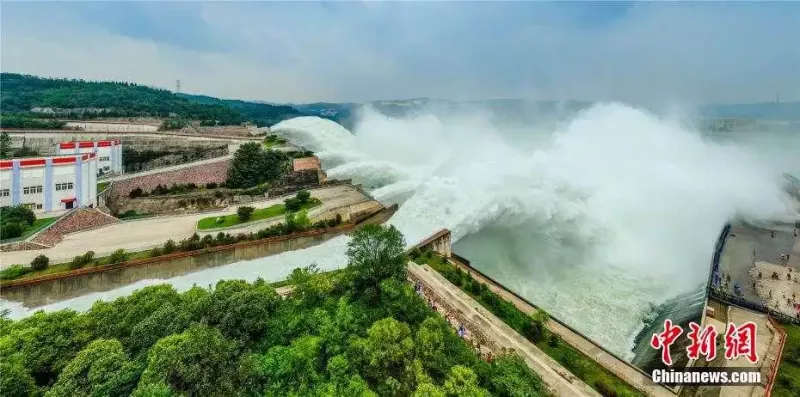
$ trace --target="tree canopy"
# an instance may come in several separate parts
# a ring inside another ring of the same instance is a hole
[[[260,144],[255,142],[249,142],[241,145],[234,155],[234,157],[228,170],[226,186],[233,188],[246,188],[258,185],[267,182],[272,182],[288,170],[289,164],[289,158],[282,152],[271,150],[264,150]]]
[[[219,281],[214,288],[194,287],[180,294],[169,284],[149,286],[110,302],[97,301],[86,313],[64,310],[47,313],[40,312],[21,320],[0,319],[0,384],[4,396],[44,395],[49,396],[379,396],[544,396],[541,380],[518,356],[503,356],[492,363],[483,362],[439,315],[431,310],[407,282],[398,280],[394,271],[360,275],[368,262],[352,257],[345,272],[321,273],[313,266],[295,270],[290,277],[296,292],[283,300],[272,287],[260,279],[252,283],[236,280]],[[369,256],[394,260],[403,240],[392,229],[384,228],[359,234],[354,238],[382,244],[356,242],[353,254],[363,255],[367,246],[388,252]],[[367,297],[352,284],[353,277],[378,282],[379,294]]]

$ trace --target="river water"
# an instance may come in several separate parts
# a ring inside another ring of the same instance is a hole
[[[271,129],[316,152],[331,178],[351,178],[367,187],[379,201],[402,205],[390,222],[401,230],[410,244],[444,227],[452,229],[456,252],[472,261],[475,266],[620,356],[632,360],[636,334],[673,298],[691,295],[706,280],[713,247],[722,226],[730,217],[771,218],[798,210],[783,191],[783,172],[800,172],[800,133],[760,132],[701,134],[679,121],[620,104],[601,104],[546,123],[499,124],[488,112],[446,115],[421,112],[401,119],[388,117],[368,108],[363,109],[353,133],[333,122],[315,117],[302,117],[280,123]],[[231,278],[279,280],[296,267],[315,263],[324,270],[344,266],[347,237],[339,237],[317,247],[215,268],[168,280],[180,290]],[[154,280],[99,294],[93,294],[44,307],[48,310],[63,308],[86,309],[95,301],[128,294],[134,289],[164,280]],[[12,309],[12,317],[26,316],[31,310],[4,300],[1,306]]]

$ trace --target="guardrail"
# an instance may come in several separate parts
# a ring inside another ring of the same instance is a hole
[[[739,296],[729,294],[719,289],[722,280],[719,274],[719,264],[722,252],[724,248],[732,227],[731,223],[727,223],[723,229],[718,239],[712,260],[712,264],[707,286],[707,295],[726,304],[766,314],[783,322],[794,324],[800,324],[800,318],[795,318],[773,309],[759,302],[754,302]]]
[[[768,381],[765,387],[765,397],[770,397],[777,375],[778,368],[779,368],[783,350],[785,345],[787,335],[780,325],[775,322],[771,317],[767,317],[769,322],[778,334],[780,339],[778,351],[775,362],[774,361],[774,366],[770,368],[770,372]]]

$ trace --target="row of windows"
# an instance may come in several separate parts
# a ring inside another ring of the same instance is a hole
[[[23,194],[29,194],[42,193],[43,189],[44,188],[41,185],[37,186],[28,186],[23,188]]]
[[[101,156],[100,158],[99,156],[99,161],[110,161],[110,157],[108,156]]]
[[[28,208],[32,210],[36,209],[40,209],[44,208],[42,204],[30,203],[27,204],[23,204],[23,206]]]
[[[43,192],[43,186],[28,186],[23,188],[23,194],[35,194]],[[66,183],[58,183],[55,185],[56,191],[68,190],[72,190],[74,188],[74,184],[71,182]],[[10,189],[0,189],[0,197],[10,197]]]

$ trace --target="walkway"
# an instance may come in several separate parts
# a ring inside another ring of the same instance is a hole
[[[112,181],[116,182],[138,177],[174,171],[199,165],[215,163],[221,161],[227,161],[233,158],[233,154],[228,154],[228,155],[190,162],[165,167],[161,167],[145,171],[132,173],[128,173],[108,178],[99,178],[97,182],[107,182]],[[286,146],[280,146],[271,148],[270,150],[283,151],[288,152],[302,150],[304,149],[294,146],[288,145]],[[235,152],[235,148],[230,150],[231,152]]]
[[[239,205],[216,211],[178,216],[159,217],[128,221],[96,229],[70,234],[52,248],[39,250],[3,252],[0,256],[0,269],[15,264],[27,264],[38,255],[43,254],[49,257],[52,263],[67,261],[90,250],[100,256],[108,254],[120,248],[133,252],[148,249],[162,245],[170,238],[176,242],[195,233],[197,221],[205,217],[229,215],[235,213]],[[321,200],[320,210],[332,209],[348,203],[356,203],[369,199],[351,185],[337,185],[309,190],[312,196]],[[287,197],[282,197],[246,204],[258,208],[265,208],[282,202]]]
[[[638,370],[628,363],[619,359],[560,323],[551,319],[547,324],[548,329],[570,345],[595,361],[627,383],[649,396],[660,397],[673,397],[677,395],[669,389],[661,385],[654,384],[646,374]],[[494,292],[507,301],[511,302],[520,310],[529,314],[535,313],[538,309],[508,291],[454,258],[450,258],[451,263],[469,273],[471,277],[485,284]]]
[[[411,277],[418,279],[434,291],[468,322],[500,349],[511,349],[521,356],[534,372],[538,374],[549,388],[558,396],[599,396],[599,394],[530,342],[446,279],[437,272],[426,265],[422,266],[410,262],[407,267]]]

